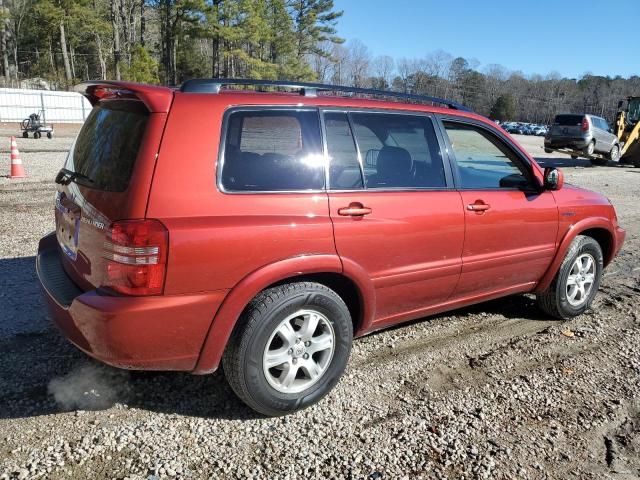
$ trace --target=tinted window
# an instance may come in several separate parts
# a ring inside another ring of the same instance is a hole
[[[65,167],[90,178],[92,182],[82,184],[99,190],[123,192],[128,186],[148,119],[148,112],[141,102],[133,101],[108,101],[101,103],[91,111],[80,132],[69,154]]]
[[[555,125],[566,126],[572,126],[581,125],[582,121],[584,117],[583,115],[568,115],[556,115],[554,122]]]
[[[320,189],[324,188],[324,158],[321,147],[318,115],[317,111],[238,111],[229,115],[221,177],[223,187],[228,191],[279,191]]]
[[[444,125],[455,157],[461,188],[467,189],[506,188],[520,188],[527,185],[527,180],[518,166],[519,162],[514,152],[497,137],[491,133],[481,128],[469,125],[445,121]]]
[[[362,174],[356,148],[348,120],[347,114],[342,112],[328,112],[324,114],[327,148],[329,157],[330,189],[342,189],[363,188]]]
[[[363,160],[366,188],[422,188],[446,186],[443,162],[439,146],[431,120],[426,117],[400,114],[355,113],[351,114],[355,137]]]

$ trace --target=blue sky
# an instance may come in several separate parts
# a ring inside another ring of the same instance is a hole
[[[339,35],[348,40],[356,37],[365,44],[373,55],[389,55],[395,58],[403,57],[418,58],[436,50],[444,50],[455,57],[474,58],[480,62],[479,69],[489,64],[500,64],[510,70],[519,70],[527,74],[557,72],[566,77],[577,78],[588,72],[597,75],[623,76],[640,75],[640,0],[494,0],[335,0],[335,7],[345,12],[338,24]]]

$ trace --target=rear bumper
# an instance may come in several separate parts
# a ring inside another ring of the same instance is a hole
[[[544,143],[545,148],[565,148],[576,149],[580,150],[584,148],[588,145],[592,138],[586,137],[571,137],[563,138],[553,137],[551,138],[545,138]]]
[[[36,264],[36,269],[49,311],[54,321],[65,337],[88,355],[100,361],[119,368],[151,370],[174,370],[189,371],[194,368],[207,333],[216,312],[228,291],[224,290],[191,295],[136,297],[114,296],[95,290],[83,292],[72,281],[63,269],[55,235],[50,235],[41,239]]]

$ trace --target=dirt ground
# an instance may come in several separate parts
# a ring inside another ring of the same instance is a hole
[[[588,161],[543,152],[541,137],[516,137],[543,164],[563,167],[568,182],[601,192],[610,198],[628,235],[622,253],[607,269],[599,294],[590,311],[566,323],[549,319],[536,306],[532,296],[515,296],[411,323],[356,340],[347,372],[335,390],[320,405],[278,420],[257,417],[234,397],[220,373],[202,377],[173,373],[125,372],[94,363],[65,341],[52,326],[40,300],[33,267],[39,238],[53,228],[53,177],[62,164],[74,131],[70,127],[52,140],[17,139],[29,177],[22,182],[0,177],[0,480],[14,478],[91,479],[224,478],[367,478],[626,479],[640,479],[640,212],[640,169],[622,165],[592,167]],[[0,141],[0,175],[8,168],[8,142]],[[10,135],[11,126],[0,125],[0,137]]]

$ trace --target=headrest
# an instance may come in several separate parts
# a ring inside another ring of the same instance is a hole
[[[377,158],[377,174],[384,177],[395,176],[403,176],[411,173],[412,161],[410,153],[403,148],[391,146],[384,146],[380,151]]]

